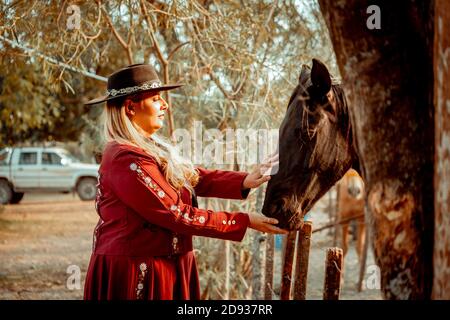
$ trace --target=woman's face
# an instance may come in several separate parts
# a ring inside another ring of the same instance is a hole
[[[160,96],[160,92],[151,92],[147,93],[143,93],[140,100],[134,101],[131,99],[127,99],[125,103],[126,112],[132,122],[133,122],[137,125],[149,135],[153,134],[163,126],[165,112],[168,108],[168,105],[164,99]]]

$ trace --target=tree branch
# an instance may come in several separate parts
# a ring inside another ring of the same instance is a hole
[[[152,43],[155,50],[160,61],[163,65],[167,65],[168,61],[164,58],[162,51],[157,41],[155,34],[153,30],[153,24],[150,19],[148,12],[143,0],[140,0],[140,5],[142,13],[146,22],[148,26],[148,32],[152,40]]]
[[[128,59],[130,64],[133,64],[133,60],[131,48],[123,39],[114,26],[112,21],[104,7],[102,7],[102,11],[104,12],[106,20],[115,37],[123,48],[124,48],[127,54]]]

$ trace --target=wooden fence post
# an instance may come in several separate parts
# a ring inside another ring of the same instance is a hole
[[[292,278],[293,261],[297,231],[290,231],[286,238],[284,249],[284,260],[282,274],[281,283],[281,287],[280,300],[290,300],[290,293]]]
[[[335,247],[333,248],[328,248],[326,254],[325,280],[324,286],[323,299],[326,300],[339,300],[340,291],[341,277],[343,269],[343,249]]]
[[[307,279],[309,259],[310,246],[310,242],[312,230],[312,221],[306,221],[302,227],[299,231],[297,246],[296,259],[294,290],[293,296],[294,300],[305,300],[306,298]]]
[[[267,300],[272,300],[273,286],[273,280],[274,258],[274,254],[275,238],[273,234],[269,234],[267,235],[266,246],[266,264],[265,268],[264,287],[264,299]]]

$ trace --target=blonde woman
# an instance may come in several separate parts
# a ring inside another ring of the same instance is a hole
[[[232,199],[245,199],[250,189],[257,187],[270,178],[261,174],[261,165],[251,173],[210,170],[195,167],[185,159],[181,159],[173,147],[155,133],[162,127],[168,106],[160,95],[161,91],[175,89],[181,85],[162,85],[153,67],[141,64],[130,66],[113,73],[108,79],[108,90],[106,96],[91,100],[86,104],[94,104],[106,101],[105,118],[105,134],[108,142],[103,153],[100,169],[96,206],[100,219],[94,231],[93,250],[87,273],[85,285],[85,299],[200,299],[199,279],[192,244],[192,236],[203,236],[238,241],[242,240],[248,227],[264,232],[275,233],[287,233],[274,225],[277,221],[259,214],[235,212],[214,212],[210,210],[196,208],[193,204],[194,195]]]

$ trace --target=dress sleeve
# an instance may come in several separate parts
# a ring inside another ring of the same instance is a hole
[[[197,196],[206,197],[214,197],[228,199],[246,199],[251,189],[242,189],[243,182],[248,173],[244,172],[215,170],[209,170],[199,167],[197,169],[200,176],[199,183],[194,188]]]
[[[117,197],[127,206],[131,208],[149,222],[177,233],[217,238],[238,241],[242,241],[249,223],[249,218],[247,213],[214,211],[196,208],[182,202],[180,196],[173,196],[177,194],[164,177],[154,159],[140,156],[127,152],[119,152],[114,158],[109,177],[111,188]]]

